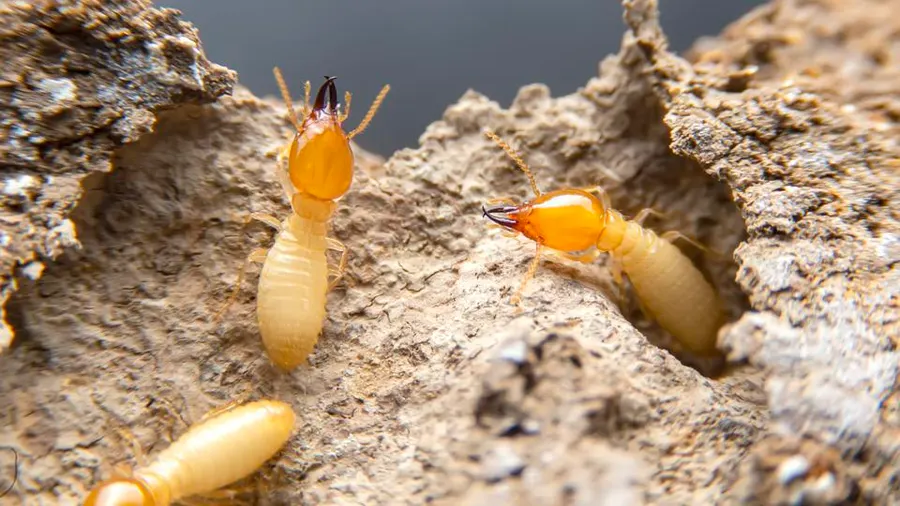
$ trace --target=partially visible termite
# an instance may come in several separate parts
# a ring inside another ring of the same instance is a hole
[[[607,194],[599,187],[584,189],[564,189],[541,194],[527,165],[513,149],[492,132],[486,132],[487,137],[497,143],[526,175],[536,196],[534,200],[519,204],[504,198],[494,202],[508,204],[481,210],[484,216],[500,226],[520,233],[536,243],[536,253],[520,287],[513,296],[512,302],[517,305],[528,282],[536,273],[543,247],[555,250],[564,257],[586,263],[594,260],[604,251],[612,255],[614,279],[621,285],[623,270],[631,282],[646,313],[677,339],[684,348],[700,356],[716,356],[717,332],[726,320],[723,305],[715,290],[686,256],[671,242],[679,238],[690,240],[678,232],[668,232],[659,237],[641,224],[653,211],[646,208],[632,220],[626,220],[621,213],[611,208]]]
[[[130,477],[116,478],[101,483],[93,489],[86,499],[85,506],[165,506],[186,497],[213,492],[252,474],[283,447],[292,434],[296,416],[289,405],[279,401],[262,400],[223,410],[194,426],[156,457],[152,463],[133,472]]]
[[[17,482],[19,471],[19,461],[18,452],[14,448],[10,447],[0,447],[0,449],[6,450],[12,452],[14,460],[13,476],[8,487],[0,493],[0,498],[1,498],[8,494],[15,486]]]
[[[313,106],[309,106],[310,83],[305,83],[305,101],[299,118],[294,110],[291,97],[280,71],[276,66],[274,73],[296,133],[282,152],[282,158],[287,158],[287,170],[279,170],[279,177],[294,212],[283,222],[269,215],[254,213],[250,217],[274,227],[279,232],[271,249],[257,249],[248,256],[248,260],[264,264],[259,281],[257,299],[257,314],[260,331],[267,354],[274,364],[285,370],[290,370],[305,362],[317,342],[323,327],[327,291],[341,278],[346,265],[347,249],[341,242],[327,236],[329,221],[336,207],[336,201],[349,190],[353,179],[354,159],[349,140],[366,129],[391,87],[384,86],[358,127],[346,135],[341,124],[348,117],[351,97],[350,92],[345,93],[346,111],[339,112],[338,96],[334,77],[326,77],[316,96]],[[326,249],[342,252],[338,266],[327,264]],[[244,272],[243,268],[236,283],[239,288]],[[225,307],[229,307],[237,294],[236,290]]]

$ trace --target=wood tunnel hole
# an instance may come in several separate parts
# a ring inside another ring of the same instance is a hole
[[[736,283],[737,266],[733,259],[734,250],[746,237],[746,230],[739,210],[734,203],[729,190],[724,184],[707,175],[697,163],[671,154],[664,170],[644,170],[635,178],[618,189],[627,194],[621,198],[621,210],[631,216],[648,206],[665,213],[664,217],[650,217],[644,225],[658,234],[673,230],[684,233],[712,251],[705,251],[683,240],[674,241],[675,246],[690,259],[721,297],[726,313],[726,325],[735,321],[750,307],[747,297]],[[633,289],[629,285],[627,307],[623,308],[623,314],[652,344],[670,351],[680,362],[711,378],[720,378],[731,370],[724,356],[712,358],[699,357],[681,349],[673,337],[643,313]]]

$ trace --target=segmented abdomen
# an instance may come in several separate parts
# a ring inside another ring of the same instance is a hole
[[[713,288],[688,258],[674,245],[634,223],[629,222],[622,244],[612,252],[617,257],[647,312],[688,350],[700,355],[716,355],[716,340],[718,330],[724,322],[724,313],[721,301]]]
[[[295,420],[295,414],[289,405],[277,401],[263,400],[233,408],[193,427],[168,448],[162,452],[152,464],[136,474],[153,474],[169,485],[173,500],[216,490],[250,475],[277,453],[290,438]]]
[[[320,233],[306,220],[293,215],[288,221],[287,226],[278,236],[274,245],[269,251],[260,277],[257,298],[257,310],[259,327],[268,356],[279,367],[288,371],[305,362],[308,356],[313,350],[323,327],[328,280],[327,266],[325,252],[326,247],[324,230]]]

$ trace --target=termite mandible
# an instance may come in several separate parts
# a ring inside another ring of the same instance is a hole
[[[254,213],[249,217],[269,225],[279,232],[271,249],[257,249],[248,256],[248,261],[263,263],[257,294],[257,314],[259,327],[265,349],[272,362],[282,370],[291,370],[304,362],[314,349],[323,327],[327,293],[343,275],[347,259],[347,248],[336,239],[327,236],[329,221],[336,207],[336,201],[349,190],[353,179],[354,159],[349,140],[366,129],[390,89],[388,85],[383,87],[360,124],[347,135],[341,126],[349,114],[351,95],[345,92],[346,111],[340,112],[335,77],[326,77],[316,96],[314,104],[309,107],[310,83],[305,82],[305,99],[300,118],[295,112],[290,94],[280,71],[276,66],[274,72],[292,123],[296,130],[293,140],[282,151],[280,160],[287,159],[287,170],[279,169],[279,178],[292,207],[292,213],[284,222],[266,214]],[[337,266],[327,264],[326,249],[342,253]],[[246,261],[236,282],[239,289],[246,266]],[[220,314],[230,306],[237,294],[236,290]]]
[[[608,196],[600,187],[584,189],[563,189],[541,194],[527,164],[511,147],[490,130],[485,135],[499,145],[526,175],[535,195],[533,200],[518,204],[507,199],[500,199],[494,202],[507,204],[483,209],[483,216],[501,227],[520,233],[537,244],[535,255],[519,288],[512,297],[512,303],[517,305],[528,282],[536,273],[543,248],[552,249],[565,258],[587,263],[593,261],[603,252],[611,253],[614,279],[621,285],[623,272],[627,275],[645,311],[686,349],[700,356],[717,356],[717,332],[726,320],[723,305],[715,290],[686,256],[671,242],[679,238],[691,240],[678,232],[668,232],[659,236],[641,224],[654,211],[647,209],[641,212],[632,220],[626,220],[621,213],[611,208]]]
[[[289,405],[279,401],[260,400],[218,412],[191,428],[145,467],[138,469],[129,477],[115,478],[101,483],[92,490],[86,499],[85,506],[166,506],[185,497],[213,492],[250,475],[280,450],[291,436],[296,418],[295,413]]]

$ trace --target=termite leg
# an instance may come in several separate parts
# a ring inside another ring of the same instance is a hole
[[[255,212],[251,213],[249,217],[245,223],[245,226],[254,220],[261,222],[273,228],[277,231],[281,231],[282,227],[282,222],[273,216],[263,213],[259,213]]]
[[[287,135],[287,140],[282,146],[278,153],[276,160],[279,166],[283,164],[285,160],[289,158],[290,153],[290,149],[294,138],[297,134],[293,132]]]
[[[679,239],[681,239],[687,242],[693,246],[708,254],[717,258],[724,258],[724,255],[720,252],[711,249],[692,238],[678,231],[669,231],[659,235],[662,239],[672,243]]]
[[[114,430],[120,440],[131,449],[131,457],[138,467],[142,467],[147,464],[147,460],[139,441],[127,426],[121,424],[123,423],[117,420],[112,422],[115,427],[108,427]],[[119,477],[128,478],[133,475],[133,467],[127,463],[119,461],[113,467],[114,476]]]
[[[17,450],[10,446],[0,446],[0,450],[5,450],[13,453],[13,475],[9,485],[4,490],[0,491],[0,498],[2,498],[13,490],[18,482],[20,468],[19,463],[19,454]],[[24,503],[20,492],[17,491],[17,494]]]
[[[590,252],[578,255],[567,252],[558,251],[554,251],[553,254],[559,256],[568,260],[577,261],[583,263],[590,263],[597,259],[602,252],[596,249],[590,250]]]
[[[123,462],[119,462],[114,464],[112,470],[112,478],[129,478],[133,477],[134,473],[133,467]]]
[[[262,248],[252,251],[248,256],[245,262],[243,263],[234,286],[233,290],[222,309],[214,315],[212,321],[217,324],[219,322],[226,312],[236,300],[245,276],[247,267],[251,262],[260,263],[264,263],[269,250]]]
[[[509,238],[519,237],[519,232],[512,231],[507,228],[494,223],[490,223],[486,225],[490,228],[498,229],[502,236]]]
[[[233,505],[237,504],[244,505],[253,503],[246,501],[241,501],[237,499],[238,495],[244,494],[255,491],[256,487],[249,485],[239,487],[231,486],[213,491],[195,495],[188,498],[179,499],[178,503],[183,503],[190,506],[200,506]]]
[[[159,404],[163,405],[167,415],[176,419],[187,428],[190,428],[190,424],[182,415],[180,410],[168,399],[163,397],[157,397],[152,400],[152,404]]]
[[[346,269],[348,257],[348,251],[346,246],[336,239],[326,237],[326,242],[329,249],[340,252],[341,254],[338,266],[328,266],[328,274],[335,277],[329,282],[328,289],[329,291],[334,288],[343,276]]]
[[[228,402],[220,406],[213,408],[202,416],[194,425],[198,425],[209,419],[217,416],[232,410],[239,406],[248,402],[252,394],[243,394],[240,399],[228,401]]]
[[[645,318],[649,320],[654,321],[656,318],[650,311],[641,298],[637,297],[638,306],[641,312]]]
[[[536,248],[534,257],[524,277],[520,286],[511,299],[510,303],[516,306],[520,304],[522,295],[529,281],[534,277],[539,266],[542,251],[543,247],[540,243],[536,243]]]
[[[290,200],[292,196],[296,191],[290,178],[288,159],[295,134],[291,132],[288,136],[287,141],[279,151],[276,160],[275,169],[276,167],[276,177],[281,185],[286,197]]]
[[[644,221],[650,216],[654,216],[658,218],[663,219],[667,216],[665,213],[649,208],[645,208],[636,215],[632,221],[633,221],[639,225],[643,226]]]
[[[132,455],[136,463],[137,463],[140,468],[146,464],[146,457],[139,442],[132,432],[125,427],[117,427],[116,431],[119,437],[126,441],[131,448]]]
[[[362,121],[354,130],[349,133],[347,137],[350,139],[361,133],[366,129],[378,110],[385,97],[390,90],[390,85],[385,85],[376,97]]]
[[[266,497],[270,496],[275,484],[282,483],[289,479],[286,474],[284,468],[279,466],[264,466],[255,476],[254,480],[256,488],[256,497]]]

